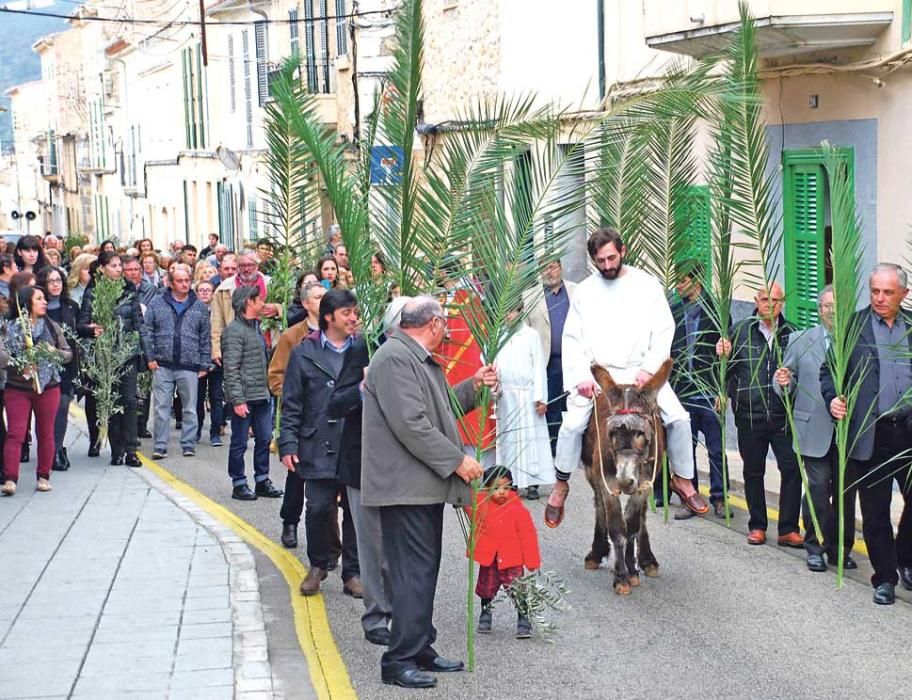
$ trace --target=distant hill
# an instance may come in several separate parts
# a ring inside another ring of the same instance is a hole
[[[0,96],[11,86],[40,78],[40,59],[30,48],[41,36],[62,30],[67,26],[64,20],[57,18],[20,14],[0,13]],[[12,143],[12,134],[10,112],[0,112],[0,142],[5,150],[9,149]],[[67,14],[76,6],[71,3],[63,4],[59,2],[52,6],[35,12],[53,12],[59,14]],[[0,100],[0,105],[9,109],[9,100],[3,96]],[[4,4],[4,0],[0,0],[0,5]]]

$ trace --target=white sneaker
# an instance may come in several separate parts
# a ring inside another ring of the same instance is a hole
[[[10,480],[7,480],[0,489],[0,494],[7,496],[11,496],[15,494],[16,490],[16,483]]]
[[[48,479],[44,478],[38,478],[37,483],[36,490],[40,492],[50,492],[52,489]]]

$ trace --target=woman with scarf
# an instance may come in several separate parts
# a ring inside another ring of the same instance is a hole
[[[37,285],[44,293],[48,305],[47,316],[65,332],[76,333],[76,325],[80,307],[69,298],[65,271],[57,267],[47,266],[37,273]],[[76,378],[78,374],[78,349],[74,346],[72,359],[61,369],[60,402],[55,421],[54,434],[56,448],[53,466],[53,470],[64,471],[70,467],[65,441],[68,423],[69,407],[75,393]]]
[[[110,416],[108,427],[108,434],[111,447],[111,465],[126,465],[132,467],[140,467],[141,463],[136,455],[138,447],[137,422],[137,373],[143,350],[139,346],[125,364],[118,385],[118,403],[122,410]],[[81,337],[96,338],[104,332],[104,328],[94,321],[92,308],[97,274],[113,280],[123,277],[121,258],[114,252],[103,250],[91,270],[91,280],[84,294],[77,322],[77,332]],[[115,311],[122,324],[124,333],[137,332],[142,338],[143,319],[136,287],[125,279],[123,291]],[[91,444],[89,450],[89,457],[99,457],[97,414],[97,405],[93,394],[89,392],[86,397],[86,412]]]
[[[38,452],[37,469],[37,490],[42,493],[52,490],[49,481],[55,453],[54,426],[60,399],[61,366],[72,360],[72,352],[60,327],[47,317],[48,304],[43,291],[35,287],[26,287],[19,291],[15,300],[11,303],[7,321],[3,328],[3,346],[0,350],[0,364],[8,369],[4,398],[9,422],[4,452],[4,466],[3,485],[0,490],[4,496],[11,496],[15,493],[19,476],[21,446],[26,434],[29,416],[34,412],[37,431]],[[57,352],[59,363],[52,361],[50,351],[33,366],[18,366],[11,363],[11,358],[23,358],[29,346],[39,347],[43,344]]]

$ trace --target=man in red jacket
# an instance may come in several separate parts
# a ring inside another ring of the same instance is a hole
[[[524,574],[524,567],[535,572],[540,566],[540,555],[536,531],[531,516],[514,489],[511,471],[503,466],[495,466],[485,471],[483,478],[484,488],[478,492],[474,512],[469,514],[475,519],[475,548],[469,554],[480,565],[476,591],[482,603],[478,626],[478,633],[487,633],[491,632],[492,616],[491,603],[501,587],[508,588],[513,581]],[[531,637],[531,625],[527,618],[518,613],[516,638],[523,639]]]

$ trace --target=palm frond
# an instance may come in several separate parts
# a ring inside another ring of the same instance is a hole
[[[861,223],[856,207],[853,188],[849,183],[848,165],[833,147],[824,142],[824,162],[829,185],[833,231],[832,251],[834,312],[827,362],[837,395],[845,397],[847,405],[847,417],[836,424],[838,505],[837,510],[837,533],[843,532],[845,509],[846,473],[850,451],[849,438],[849,418],[856,409],[858,383],[856,377],[855,387],[850,386],[849,362],[862,330],[855,312],[860,292],[862,250],[861,235]],[[844,548],[843,538],[838,537],[838,549],[837,586],[841,586],[843,574]]]

